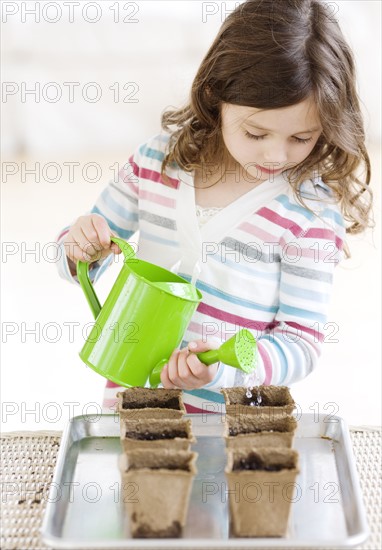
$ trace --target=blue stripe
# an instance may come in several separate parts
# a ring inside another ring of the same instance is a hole
[[[157,237],[152,234],[141,230],[140,233],[141,236],[150,241],[157,242],[162,244],[171,246],[176,247],[178,246],[178,242],[176,241],[171,240],[158,237]]]
[[[274,334],[267,335],[263,335],[258,339],[259,343],[262,340],[267,340],[271,344],[277,346],[278,350],[278,357],[280,361],[280,381],[275,385],[281,385],[287,376],[288,366],[287,360],[284,352],[280,344]]]
[[[300,213],[301,214],[309,220],[313,220],[315,216],[305,208],[299,205],[291,203],[289,199],[286,195],[279,195],[275,200],[280,203],[288,210]]]
[[[196,389],[198,390],[191,390],[189,391],[183,390],[185,394],[189,394],[204,400],[209,401],[216,402],[224,404],[224,396],[219,393],[208,390],[200,389]]]
[[[299,341],[291,344],[290,343],[286,344],[286,348],[292,357],[291,361],[294,366],[293,369],[293,377],[299,378],[299,374],[302,370],[306,363],[306,357],[304,351],[308,350],[306,346],[299,338]],[[288,374],[288,363],[285,358],[286,364],[286,368],[280,371],[280,385],[284,382]],[[286,357],[282,350],[284,338],[284,336],[276,335],[275,341],[278,346],[283,354],[284,357]],[[277,341],[281,339],[281,343]]]
[[[118,226],[113,222],[111,220],[107,219],[108,224],[111,229],[120,237],[127,240],[128,239],[136,232],[133,230],[129,230],[123,229]],[[95,206],[92,210],[93,211],[90,212],[99,214],[105,217],[103,213]]]
[[[162,162],[164,158],[164,153],[155,149],[153,149],[145,145],[143,145],[139,150],[139,151],[142,155],[159,161]]]
[[[297,317],[301,317],[306,319],[315,320],[322,323],[326,323],[326,316],[312,311],[305,310],[300,308],[292,307],[282,303],[280,303],[279,311],[280,311],[288,315],[292,315]]]
[[[111,208],[111,210],[119,216],[127,220],[137,222],[138,224],[138,214],[130,211],[124,208],[112,198],[108,190],[109,189],[105,189],[101,195],[101,197],[104,201],[107,206]]]
[[[344,222],[343,218],[340,213],[335,210],[333,210],[329,208],[325,208],[325,209],[321,215],[321,217],[325,217],[330,219],[334,219],[337,224],[341,227],[344,227]]]
[[[243,299],[220,291],[216,288],[199,281],[199,287],[201,291],[205,291],[210,294],[217,297],[227,301],[231,303],[237,304],[251,309],[256,309],[260,311],[267,312],[275,313],[279,310],[277,306],[271,306],[267,307],[258,303]]]
[[[284,206],[287,210],[297,212],[301,214],[311,221],[317,216],[305,208],[299,205],[291,203],[289,197],[286,195],[279,195],[275,200]],[[340,227],[344,226],[343,218],[339,212],[333,209],[329,208],[325,208],[320,214],[320,218],[327,218],[336,222]]]
[[[288,295],[322,303],[328,303],[330,298],[328,294],[322,293],[316,291],[290,285],[285,283],[281,280],[280,289],[280,293],[284,292]]]
[[[215,296],[228,302],[240,305],[248,308],[252,310],[256,309],[260,311],[275,313],[278,311],[278,306],[271,306],[267,307],[257,303],[234,296],[230,294],[225,293],[221,291],[216,288],[206,284],[201,281],[197,281],[196,285],[198,289],[211,295]],[[188,274],[179,273],[180,276],[184,278],[190,282],[191,278]]]

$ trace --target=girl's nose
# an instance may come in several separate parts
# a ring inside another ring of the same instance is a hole
[[[284,165],[287,161],[287,153],[285,147],[281,146],[277,147],[278,146],[272,146],[274,147],[270,147],[267,151],[264,151],[264,161],[268,163],[277,163],[280,165]]]

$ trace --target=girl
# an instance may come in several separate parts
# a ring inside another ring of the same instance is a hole
[[[316,367],[326,323],[334,269],[346,252],[345,234],[361,232],[368,224],[371,203],[369,158],[364,143],[365,135],[356,88],[354,59],[339,27],[321,0],[247,0],[227,17],[194,78],[189,103],[179,110],[166,111],[162,117],[162,131],[137,148],[120,174],[120,179],[106,188],[91,211],[62,232],[58,241],[65,251],[59,272],[68,279],[75,282],[75,263],[78,259],[90,261],[93,280],[97,280],[119,250],[110,240],[111,234],[137,242],[138,257],[176,272],[195,283],[204,297],[188,328],[180,350],[175,349],[161,375],[163,387],[183,389],[188,412],[219,411],[222,400],[219,388],[243,384],[241,372],[221,363],[206,368],[193,353],[213,348],[245,326],[257,337],[259,355],[257,371],[259,383],[289,385],[307,376]],[[118,388],[108,380],[103,407],[113,407]],[[356,172],[363,166],[365,170],[362,177]]]

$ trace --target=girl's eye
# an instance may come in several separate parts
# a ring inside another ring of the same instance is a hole
[[[266,136],[264,135],[259,136],[255,135],[254,135],[246,131],[245,130],[245,134],[248,138],[256,140],[260,140],[264,138]],[[294,140],[298,143],[305,144],[309,142],[314,138],[311,137],[306,139],[296,138],[298,137],[293,137]]]
[[[298,138],[294,137],[293,139],[294,139],[299,143],[305,144],[309,142],[313,139],[312,137],[305,139]]]
[[[257,140],[263,139],[262,138],[266,136],[260,136],[254,135],[246,131],[245,130],[245,134],[248,138],[252,139]]]

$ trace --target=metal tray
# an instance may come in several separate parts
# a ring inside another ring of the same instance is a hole
[[[230,536],[226,484],[224,473],[226,459],[224,442],[222,435],[224,416],[214,414],[186,415],[192,419],[193,430],[198,442],[192,447],[199,455],[197,463],[198,473],[194,480],[186,527],[181,539],[131,539],[120,496],[121,481],[117,463],[121,450],[119,435],[119,417],[115,415],[78,416],[71,420],[63,435],[42,528],[42,536],[45,543],[57,549],[62,548],[80,549],[85,548],[226,548],[234,546],[238,548],[275,547],[287,548],[352,547],[367,540],[368,529],[347,426],[342,418],[334,416],[322,417],[312,414],[303,414],[297,417],[298,427],[293,447],[299,452],[300,473],[297,479],[297,490],[293,501],[287,536],[282,538],[235,538]]]

